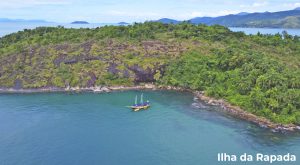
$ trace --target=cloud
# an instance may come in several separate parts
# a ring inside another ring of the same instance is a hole
[[[204,15],[202,12],[194,11],[193,12],[187,13],[181,13],[177,14],[173,15],[175,14],[169,15],[171,14],[165,15],[163,16],[165,17],[172,18],[182,20],[186,20],[192,18],[205,16]]]
[[[115,10],[112,10],[102,13],[109,16],[126,17],[129,17],[134,18],[147,20],[155,18],[159,18],[160,16],[160,14],[153,12],[147,12],[131,11],[133,12],[129,11],[121,11]]]
[[[245,5],[245,4],[240,5],[241,8],[252,8],[250,9],[264,7],[270,4],[269,3],[269,2],[261,0],[259,1],[257,1],[249,5]]]
[[[0,8],[4,9],[8,9],[10,8],[15,9],[29,7],[37,6],[42,5],[67,5],[72,3],[71,0],[8,0],[0,3]]]
[[[190,17],[196,17],[203,16],[203,13],[202,12],[194,11],[196,12],[192,12],[190,15]]]
[[[215,16],[220,16],[232,14],[236,14],[240,12],[241,11],[233,10],[223,10],[219,11],[215,13],[211,13],[210,15]]]
[[[300,2],[295,2],[297,3],[284,3],[284,5],[285,7],[294,8],[300,7]]]
[[[236,10],[218,10],[220,11],[210,12],[199,12],[198,11],[199,15],[194,15],[192,14],[189,16],[193,17],[198,16],[205,16],[214,17],[227,15],[232,14],[236,14],[240,12]],[[197,13],[196,11],[195,14]]]
[[[234,10],[219,10],[221,11],[208,12],[200,11],[202,12],[196,11],[183,13],[171,14],[173,15],[167,14],[166,14],[161,17],[165,17],[180,20],[188,20],[192,18],[199,17],[214,17],[227,15],[231,14],[235,14],[240,13],[240,11]]]
[[[264,2],[260,3],[261,2],[256,2],[251,5],[254,7],[262,7],[268,5],[268,2]]]

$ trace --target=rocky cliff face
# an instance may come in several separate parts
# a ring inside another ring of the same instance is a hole
[[[97,41],[93,40],[78,44],[72,44],[66,43],[55,45],[43,46],[35,45],[16,53],[0,57],[0,83],[5,87],[26,88],[34,88],[52,86],[64,87],[69,85],[74,86],[88,87],[108,83],[115,80],[115,83],[124,83],[125,80],[128,83],[155,82],[155,75],[159,76],[163,75],[165,66],[170,59],[178,56],[187,49],[178,42],[165,42],[154,40],[142,41],[133,43],[114,40],[109,40]]]

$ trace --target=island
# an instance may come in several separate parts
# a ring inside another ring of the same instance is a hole
[[[89,22],[85,21],[75,21],[70,24],[89,24]]]
[[[151,89],[168,89],[194,92],[198,98],[205,100],[210,104],[221,106],[229,113],[244,119],[252,121],[263,126],[274,127],[278,129],[296,129],[300,123],[300,55],[300,37],[292,36],[285,32],[274,35],[247,35],[242,32],[233,32],[224,26],[216,25],[211,26],[203,25],[194,25],[187,22],[183,22],[176,24],[165,24],[157,22],[147,22],[143,23],[137,23],[131,26],[106,26],[94,29],[70,29],[62,27],[41,27],[31,30],[20,31],[0,38],[0,85],[3,92],[29,90],[63,90],[98,89],[107,91],[117,89],[142,89],[147,84],[152,84]]]
[[[181,22],[173,19],[166,18],[162,18],[153,22],[160,22],[166,24],[177,24]]]
[[[129,23],[125,22],[119,22],[118,25],[129,25]]]

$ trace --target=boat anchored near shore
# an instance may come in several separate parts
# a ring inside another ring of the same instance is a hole
[[[143,94],[141,94],[140,102],[138,105],[137,100],[137,95],[135,98],[135,104],[131,106],[128,106],[134,111],[145,110],[149,108],[150,106],[150,102],[147,100],[145,103],[143,100]]]

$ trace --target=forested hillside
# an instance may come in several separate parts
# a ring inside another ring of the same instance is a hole
[[[217,24],[229,27],[242,27],[271,28],[300,28],[300,23],[299,19],[300,15],[300,10],[290,10],[288,11],[271,12],[257,13],[249,13],[245,14],[229,15],[212,18],[212,17],[197,18],[191,19],[191,23],[197,23],[195,24],[203,23],[208,25],[212,25]]]
[[[70,86],[88,87],[102,85],[108,86],[119,85],[135,85],[140,83],[151,82],[161,85],[170,85],[205,91],[207,95],[225,99],[231,103],[257,115],[265,117],[279,123],[291,123],[300,124],[300,39],[296,36],[291,36],[286,33],[274,35],[252,35],[248,36],[240,32],[233,32],[222,26],[193,25],[184,22],[176,25],[151,22],[126,26],[109,26],[93,29],[68,29],[61,27],[42,27],[32,30],[26,30],[0,38],[0,86],[4,88],[17,88],[65,87]]]
[[[292,28],[299,29],[300,27],[300,12],[299,8],[294,10],[282,11],[274,12],[252,13],[248,13],[244,12],[237,14],[232,14],[223,16],[213,17],[199,17],[193,18],[189,20],[188,21],[193,24],[219,25],[225,26],[228,27],[244,27],[267,28]],[[168,24],[171,23],[176,24],[181,22],[182,21],[165,18],[157,20],[157,22],[159,22]]]

